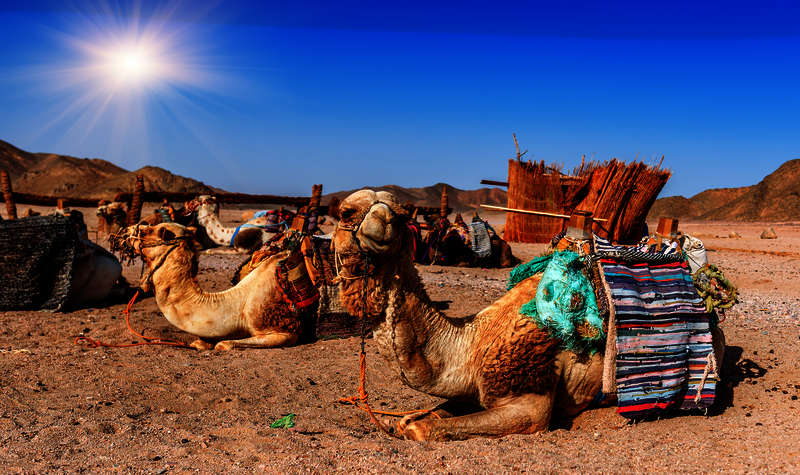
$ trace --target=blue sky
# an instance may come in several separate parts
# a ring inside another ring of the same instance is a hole
[[[785,161],[800,156],[800,8],[783,2],[640,5],[636,3],[563,2],[565,6],[476,2],[377,5],[364,2],[73,3],[38,1],[25,5],[0,5],[0,137],[26,150],[105,158],[131,170],[151,163],[232,191],[308,195],[311,183],[323,183],[328,191],[391,183],[407,186],[423,186],[443,181],[461,188],[477,188],[481,178],[505,179],[508,158],[514,154],[512,131],[533,158],[574,166],[586,157],[659,160],[675,172],[662,195],[692,195],[707,188],[753,184]],[[108,74],[86,67],[107,50],[115,54],[114,40],[134,41],[146,38],[158,47],[159,61],[169,65],[170,73],[110,87]]]

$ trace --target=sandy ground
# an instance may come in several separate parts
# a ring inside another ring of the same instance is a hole
[[[191,472],[518,472],[800,472],[800,243],[800,224],[773,225],[780,238],[771,242],[758,239],[763,224],[689,223],[681,228],[703,236],[708,247],[738,249],[710,252],[711,257],[741,289],[741,302],[722,324],[728,340],[724,384],[713,412],[629,424],[610,407],[588,410],[571,421],[556,421],[551,431],[533,435],[443,443],[419,443],[389,439],[374,428],[362,412],[337,403],[338,398],[355,394],[358,381],[358,338],[326,341],[284,349],[235,351],[218,354],[152,346],[126,349],[89,349],[72,343],[81,333],[108,341],[129,342],[120,303],[106,308],[87,308],[68,313],[0,312],[0,472],[84,471]],[[503,294],[508,271],[419,266],[423,279],[432,299],[447,302],[451,315],[473,314]],[[438,400],[410,389],[393,377],[368,340],[368,389],[375,408],[403,410],[430,407]],[[191,336],[172,328],[161,316],[151,296],[136,304],[132,324],[150,334],[191,341]],[[201,256],[200,282],[208,290],[223,290],[241,256],[215,254]],[[297,414],[295,429],[269,429],[269,424],[288,412]],[[515,252],[526,259],[538,254],[543,246],[514,245]],[[749,249],[787,251],[794,257],[744,252]],[[133,283],[138,279],[139,266],[124,270]],[[230,223],[242,213],[231,211],[222,215]],[[743,239],[716,238],[738,230]]]

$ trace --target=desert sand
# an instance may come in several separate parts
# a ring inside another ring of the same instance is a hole
[[[64,313],[0,311],[0,472],[82,471],[153,472],[367,472],[392,473],[513,472],[800,472],[800,223],[712,223],[683,223],[682,230],[700,236],[711,250],[709,256],[740,289],[740,302],[722,322],[728,345],[717,406],[707,414],[689,414],[632,424],[616,414],[614,407],[593,408],[570,420],[555,420],[550,432],[445,443],[419,443],[390,439],[375,429],[365,414],[336,400],[357,393],[359,338],[322,341],[284,349],[207,352],[161,347],[87,349],[72,343],[76,336],[85,335],[111,342],[131,342],[122,313],[125,303]],[[450,315],[473,314],[504,293],[509,269],[497,270],[417,266],[432,298],[445,304]],[[368,340],[368,390],[375,409],[404,410],[432,407],[439,400],[408,388],[392,375]],[[169,326],[149,296],[135,304],[131,323],[150,337],[157,335],[189,342],[192,337]],[[223,290],[243,256],[232,254],[202,254],[199,280],[206,290]],[[270,429],[269,424],[287,413],[297,414],[293,429]],[[541,245],[512,245],[516,254],[526,260],[543,251]],[[774,226],[779,238],[768,242],[757,237],[766,226]],[[124,270],[129,281],[136,282],[141,272],[138,264]],[[223,210],[223,219],[231,223],[240,217],[241,210]],[[93,210],[84,209],[90,228],[94,225]],[[737,231],[743,238],[728,239],[729,231]],[[789,253],[775,256],[750,250]]]

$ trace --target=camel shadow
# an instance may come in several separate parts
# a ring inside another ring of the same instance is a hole
[[[726,408],[734,406],[734,388],[738,387],[741,383],[750,384],[756,384],[756,380],[765,376],[768,370],[749,358],[742,358],[743,348],[736,346],[726,346],[725,354],[722,366],[722,376],[717,388],[714,405],[708,410],[711,416],[722,414]]]

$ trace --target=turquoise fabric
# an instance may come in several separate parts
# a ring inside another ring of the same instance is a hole
[[[546,329],[553,337],[561,340],[563,347],[571,351],[595,353],[603,348],[605,341],[605,335],[602,329],[602,323],[592,286],[583,271],[584,264],[576,253],[569,251],[551,253],[548,259],[539,258],[522,266],[529,266],[519,272],[517,277],[545,266],[535,297],[529,302],[521,307],[520,312],[534,320],[540,328]]]
[[[510,290],[522,281],[538,273],[543,272],[552,258],[553,254],[550,254],[538,257],[526,263],[521,264],[517,266],[510,272],[507,286],[507,290]]]

